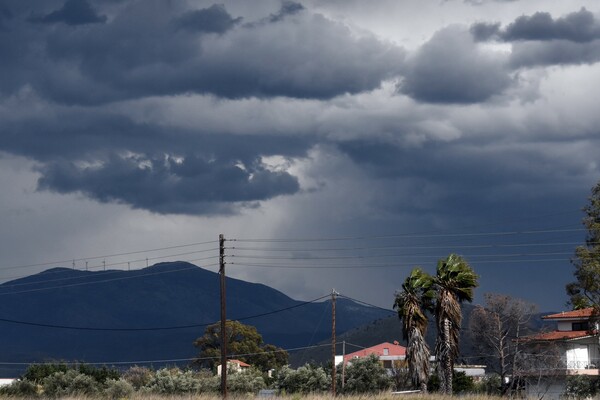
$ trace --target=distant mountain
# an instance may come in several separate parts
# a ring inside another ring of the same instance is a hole
[[[197,353],[192,341],[203,334],[205,326],[158,330],[152,328],[178,327],[218,322],[220,316],[219,275],[185,262],[170,262],[132,271],[82,271],[63,268],[57,268],[0,285],[0,363],[27,363],[46,360],[78,360],[84,362],[105,362],[109,364],[123,361],[176,360],[194,357]],[[227,315],[229,319],[265,314],[241,322],[256,326],[266,342],[285,348],[308,346],[329,337],[331,333],[331,301],[310,303],[305,305],[268,286],[227,277]],[[339,333],[392,314],[383,310],[364,306],[339,297],[336,303],[336,328]],[[24,365],[0,364],[0,376],[14,376],[24,369]],[[176,362],[156,361],[155,366]],[[119,330],[137,327],[137,331]],[[89,328],[114,329],[110,330],[90,330]],[[271,313],[286,308],[291,308],[287,311]],[[76,327],[80,329],[66,329],[61,327]],[[9,320],[34,324],[14,323]]]

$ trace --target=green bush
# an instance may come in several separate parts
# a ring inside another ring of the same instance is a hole
[[[192,371],[182,371],[177,368],[164,368],[159,370],[153,375],[148,384],[144,386],[144,390],[152,393],[173,395],[182,394],[186,394],[201,393],[203,386],[200,378]]]
[[[326,373],[322,367],[316,367],[308,364],[295,370],[285,367],[277,371],[275,380],[277,388],[288,393],[312,393],[328,391],[331,385],[331,377]]]
[[[66,372],[57,372],[43,379],[43,394],[49,397],[61,397],[73,395],[97,395],[101,390],[100,384],[92,377],[81,373],[75,370],[69,370]]]
[[[71,368],[67,364],[61,363],[51,363],[47,364],[33,364],[29,365],[25,373],[23,375],[21,379],[36,383],[41,384],[45,378],[57,372],[61,372],[65,373]]]
[[[500,376],[497,374],[485,375],[479,382],[474,383],[474,392],[491,396],[500,396],[502,393],[502,384]]]
[[[351,364],[346,366],[346,379],[344,393],[352,393],[356,394],[363,393],[377,393],[389,389],[393,383],[392,379],[387,373],[385,369],[380,362],[377,356],[371,355],[368,357],[352,360]]]
[[[132,385],[135,390],[138,390],[142,387],[148,385],[151,380],[153,376],[153,372],[149,369],[145,367],[133,366],[123,373],[123,378]]]
[[[566,381],[565,394],[568,398],[580,399],[591,398],[596,396],[600,389],[600,382],[598,377],[586,375],[576,375],[572,376],[568,376]]]
[[[19,379],[6,386],[0,388],[0,396],[17,397],[21,397],[30,398],[37,397],[38,393],[38,389],[37,384],[28,380],[23,380]]]
[[[134,387],[130,383],[123,379],[116,380],[110,379],[105,382],[105,386],[104,391],[105,396],[111,399],[117,399],[126,398],[132,395],[134,391]]]
[[[228,375],[228,390],[233,393],[242,394],[256,394],[260,390],[266,388],[266,385],[261,372],[257,370],[251,369]]]

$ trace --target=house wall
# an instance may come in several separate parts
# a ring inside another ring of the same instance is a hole
[[[572,331],[572,322],[574,321],[558,321],[558,331]]]

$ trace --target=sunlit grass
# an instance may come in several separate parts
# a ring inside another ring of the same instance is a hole
[[[382,393],[380,394],[348,395],[341,395],[336,397],[337,399],[350,400],[447,400],[451,397],[437,394],[429,394],[425,395],[419,394],[400,394]],[[221,395],[163,395],[136,393],[125,399],[132,400],[221,400]],[[269,398],[275,400],[331,400],[334,398],[330,395],[319,394],[309,395],[291,394]],[[461,395],[460,400],[500,400],[500,397],[481,395]],[[107,397],[99,396],[72,396],[68,397],[60,397],[64,400],[97,400]],[[260,397],[253,395],[236,395],[228,395],[228,400],[260,399]],[[0,397],[1,398],[10,398],[8,397]]]

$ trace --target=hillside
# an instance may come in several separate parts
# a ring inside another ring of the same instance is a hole
[[[176,360],[194,357],[196,350],[191,343],[204,332],[204,325],[219,321],[219,275],[185,262],[171,262],[158,264],[136,271],[85,271],[57,268],[0,285],[0,361],[14,363],[61,359],[112,364],[117,362],[155,360]],[[266,341],[285,348],[305,346],[326,339],[330,334],[331,307],[328,301],[305,304],[267,286],[227,277],[227,313],[229,320],[261,314],[269,315],[243,320],[245,324],[255,325]],[[389,315],[386,311],[360,305],[345,299],[337,299],[337,331],[342,333],[350,329]],[[0,376],[14,376],[24,366],[0,364]],[[11,320],[37,324],[37,326],[6,321]],[[292,307],[286,311],[275,313],[270,312]],[[155,367],[166,362],[154,362]],[[80,329],[65,329],[66,326]]]

